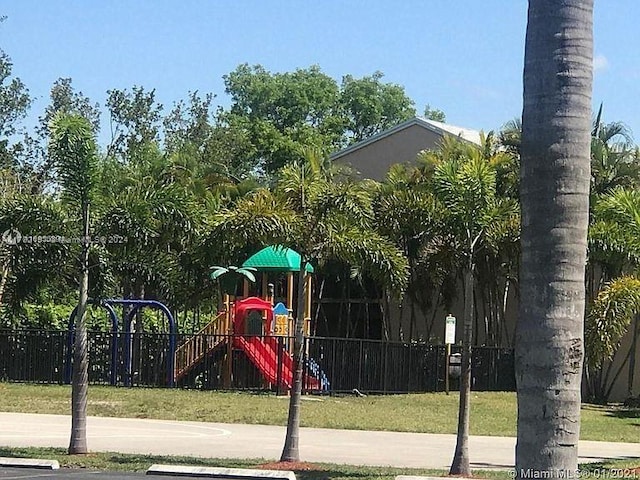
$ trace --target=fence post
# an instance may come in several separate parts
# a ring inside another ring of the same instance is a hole
[[[364,340],[360,339],[359,357],[358,376],[357,387],[359,390],[363,388],[361,384],[362,380],[363,356],[363,341]]]
[[[382,373],[383,377],[382,386],[383,393],[387,394],[387,379],[388,347],[388,342],[384,342],[383,358],[383,362]]]

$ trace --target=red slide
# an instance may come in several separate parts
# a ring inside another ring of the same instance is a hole
[[[284,369],[288,383],[292,384],[293,380],[292,379],[293,365],[293,361],[292,356],[285,351],[283,354],[283,363]],[[313,376],[305,375],[303,379],[303,390],[321,390],[321,382]],[[277,356],[278,346],[278,338],[274,336],[265,337],[265,342]]]
[[[278,375],[278,340],[274,337],[267,337],[265,343],[258,337],[240,337],[235,337],[236,347],[241,348],[252,362],[260,371],[268,382],[273,384],[277,383]],[[293,361],[289,352],[283,351],[282,356],[281,387],[291,390],[293,376],[292,372],[293,366]],[[303,382],[304,389],[315,390],[320,390],[321,386],[319,381],[313,377],[305,375]]]
[[[278,376],[278,357],[276,351],[258,337],[235,337],[236,346],[242,349],[255,366],[259,369],[269,383],[277,384]],[[291,368],[284,359],[280,380],[282,388],[291,389],[292,375]],[[291,360],[287,353],[284,353],[283,358],[288,358],[290,364]]]

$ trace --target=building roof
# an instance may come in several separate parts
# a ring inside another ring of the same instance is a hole
[[[393,127],[354,144],[331,155],[331,159],[335,160],[363,147],[393,134],[401,130],[417,125],[441,136],[449,135],[457,137],[474,144],[480,145],[481,141],[481,132],[436,121],[421,117],[414,117]]]

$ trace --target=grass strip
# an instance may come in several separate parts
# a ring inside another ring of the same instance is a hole
[[[88,412],[92,416],[251,424],[286,425],[288,403],[287,398],[264,393],[232,392],[90,386]],[[452,434],[456,433],[458,401],[458,394],[429,393],[419,394],[357,397],[353,396],[303,396],[301,423],[305,427]],[[584,405],[582,409],[581,439],[588,440],[639,443],[640,409],[630,409],[616,405],[606,406]],[[0,383],[0,411],[30,413],[70,414],[70,386]],[[516,436],[516,397],[514,392],[473,392],[471,400],[471,435]]]

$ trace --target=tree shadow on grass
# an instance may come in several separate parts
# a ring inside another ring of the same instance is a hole
[[[640,408],[632,408],[620,407],[622,408],[612,409],[608,410],[606,414],[608,416],[618,418],[636,418],[640,419]],[[640,427],[640,424],[636,425]]]

